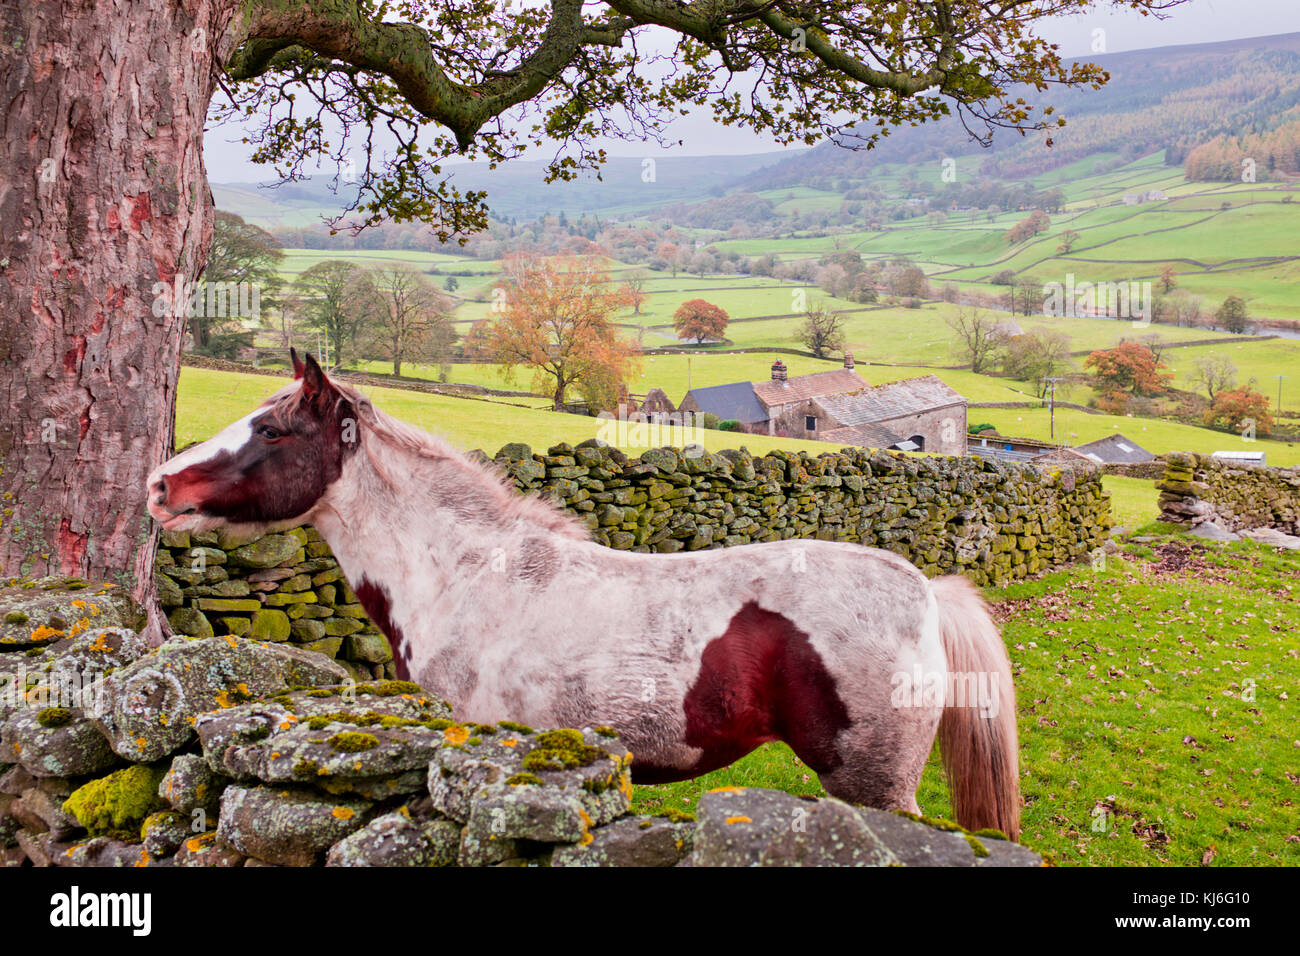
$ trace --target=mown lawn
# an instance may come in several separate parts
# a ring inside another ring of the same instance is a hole
[[[1300,736],[1295,699],[1300,694],[1296,604],[1300,581],[1300,555],[1251,544],[1214,545],[1164,532],[1153,524],[1153,540],[1128,544],[1099,571],[1086,564],[988,592],[1013,662],[1018,699],[1024,842],[1064,865],[1300,865]],[[637,788],[634,803],[640,812],[691,811],[702,793],[719,786],[766,786],[800,794],[823,795],[817,779],[785,746],[774,743],[730,767],[690,782]],[[950,817],[948,793],[936,755],[932,756],[917,794],[926,815]]]

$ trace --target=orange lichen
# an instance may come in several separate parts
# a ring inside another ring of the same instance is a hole
[[[728,817],[725,822],[729,825],[733,825],[739,823],[749,823],[753,820],[747,816],[734,816],[732,817]]]
[[[333,816],[341,820],[351,820],[355,815],[354,811],[345,807],[335,807],[331,812]]]
[[[444,738],[450,745],[459,745],[464,743],[470,737],[470,731],[468,727],[460,724],[454,724],[444,731]]]

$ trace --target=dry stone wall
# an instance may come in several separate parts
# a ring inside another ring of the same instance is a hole
[[[1270,468],[1238,465],[1205,455],[1188,453],[1166,455],[1166,468],[1157,486],[1160,491],[1161,519],[1169,522],[1190,525],[1215,524],[1230,532],[1266,528],[1292,535],[1300,534],[1300,468]]]
[[[417,684],[392,680],[350,681],[342,664],[288,642],[267,642],[233,636],[177,637],[152,650],[131,624],[136,614],[104,589],[58,579],[0,586],[6,621],[0,646],[0,865],[190,867],[213,866],[457,866],[1040,865],[1041,857],[993,832],[968,833],[948,824],[755,788],[725,788],[703,797],[696,814],[638,815],[631,810],[633,757],[610,727],[537,729],[508,721],[485,725],[456,719],[448,704]]]
[[[369,621],[327,545],[313,528],[301,528],[258,538],[241,537],[225,531],[195,533],[162,531],[155,563],[160,600],[175,633],[198,637],[229,635],[294,645],[338,659],[355,680],[395,678],[392,650],[384,635]]]
[[[547,494],[581,516],[597,541],[617,549],[664,552],[729,546],[797,537],[856,542],[897,552],[928,574],[963,573],[980,584],[1007,582],[1076,558],[1103,544],[1110,526],[1109,502],[1097,471],[1070,473],[964,457],[916,457],[858,448],[818,455],[777,451],[759,457],[742,450],[688,456],[671,448],[653,449],[635,459],[590,440],[574,448],[562,443],[539,455],[523,444],[505,445],[494,458],[522,491]]]

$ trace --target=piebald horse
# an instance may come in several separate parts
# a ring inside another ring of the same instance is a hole
[[[366,612],[394,646],[397,673],[448,697],[462,719],[484,722],[508,719],[543,727],[612,725],[634,753],[634,782],[653,783],[687,779],[730,764],[766,741],[783,740],[820,778],[829,795],[871,807],[919,812],[914,793],[937,733],[958,822],[969,829],[996,828],[1016,839],[1019,814],[1015,699],[1006,649],[975,588],[958,576],[929,580],[899,555],[850,543],[797,539],[675,554],[628,553],[599,546],[573,516],[541,498],[519,495],[495,470],[471,460],[440,439],[382,413],[364,396],[293,354],[295,381],[239,421],[161,465],[148,478],[148,510],[167,529],[271,532],[311,523],[327,541]],[[953,694],[976,685],[988,693]]]

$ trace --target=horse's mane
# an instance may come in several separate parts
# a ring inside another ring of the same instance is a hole
[[[445,440],[422,429],[404,422],[376,408],[369,397],[347,384],[331,379],[331,385],[357,410],[360,442],[376,474],[391,487],[398,487],[384,470],[369,442],[373,440],[424,460],[451,466],[471,484],[487,493],[505,521],[517,519],[571,538],[586,540],[590,534],[573,515],[538,495],[520,494],[510,477],[498,468],[473,460]],[[274,404],[277,415],[291,413],[301,401],[301,389],[290,386],[270,397],[265,404]]]

